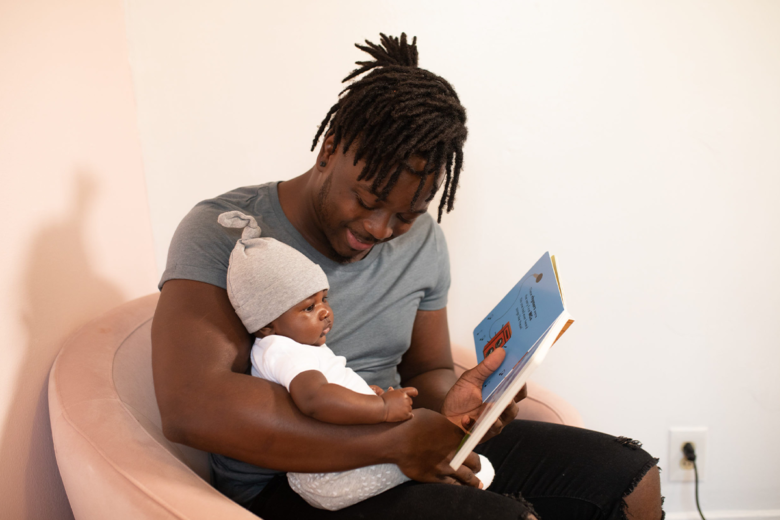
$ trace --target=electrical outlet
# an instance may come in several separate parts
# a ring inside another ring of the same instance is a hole
[[[707,453],[707,427],[672,427],[670,431],[669,454],[669,466],[668,470],[669,480],[673,482],[693,482],[695,479],[693,463],[687,460],[684,456],[682,448],[686,442],[690,442],[694,447],[696,455],[696,462],[698,473],[698,478],[701,483],[705,478]]]

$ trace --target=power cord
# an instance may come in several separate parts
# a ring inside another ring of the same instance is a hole
[[[699,483],[698,472],[696,462],[696,455],[695,450],[693,446],[690,442],[686,442],[683,447],[682,450],[686,459],[692,463],[694,468],[695,476],[695,494],[696,504],[697,508],[702,520],[706,520],[704,516],[700,507],[699,500]]]

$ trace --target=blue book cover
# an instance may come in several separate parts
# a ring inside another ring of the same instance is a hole
[[[564,305],[551,257],[547,251],[474,330],[474,336],[478,362],[482,361],[489,353],[498,348],[505,348],[506,358],[498,369],[486,379],[482,390],[483,402],[493,393],[510,370],[521,362],[536,343],[547,331],[564,310]]]

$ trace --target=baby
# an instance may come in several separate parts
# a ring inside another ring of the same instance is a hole
[[[252,374],[285,386],[301,412],[320,421],[336,424],[370,424],[405,421],[412,417],[412,398],[418,394],[413,387],[386,390],[370,386],[346,365],[346,359],[333,353],[325,344],[326,337],[333,325],[333,314],[327,299],[329,284],[322,269],[296,250],[271,238],[260,238],[260,230],[254,218],[237,211],[220,214],[217,221],[225,227],[243,228],[242,236],[231,253],[227,277],[227,291],[232,304],[248,331],[255,334],[256,340],[251,352]],[[409,480],[395,464],[380,464],[337,473],[287,473],[289,486],[310,504],[321,509],[338,510],[376,495]],[[483,471],[479,474],[486,488],[492,468],[486,458],[481,457]]]

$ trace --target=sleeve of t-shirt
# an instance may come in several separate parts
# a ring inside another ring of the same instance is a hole
[[[430,265],[437,266],[432,275],[432,282],[429,288],[426,289],[423,297],[419,305],[419,310],[439,310],[446,307],[448,299],[448,292],[451,284],[449,255],[446,240],[443,232],[440,226],[434,221],[432,221],[432,227],[430,236],[426,245],[426,254],[431,256]]]
[[[303,345],[283,336],[275,336],[270,339],[270,345],[263,350],[252,348],[252,363],[257,371],[267,379],[282,385],[289,391],[292,380],[300,373],[311,370],[321,370],[319,360],[311,353],[315,347]]]
[[[224,228],[217,221],[219,214],[227,210],[209,202],[202,202],[194,207],[185,217],[179,225],[171,241],[165,270],[158,286],[160,290],[166,281],[173,279],[185,279],[208,283],[226,289],[226,277],[230,254],[240,236],[240,230]]]

